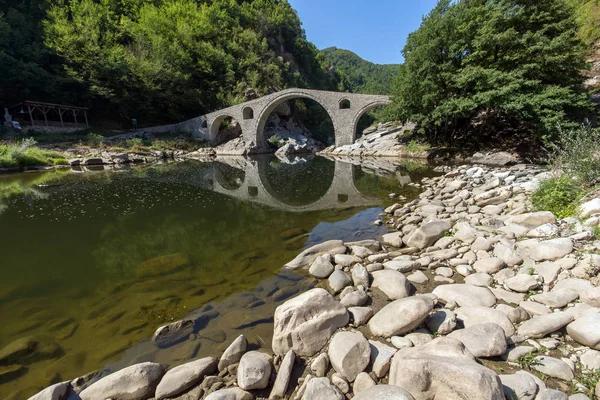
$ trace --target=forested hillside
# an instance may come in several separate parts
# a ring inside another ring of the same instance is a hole
[[[0,0],[0,69],[3,73],[0,89],[0,103],[7,106],[26,99],[80,104],[93,107],[95,112],[116,120],[134,117],[160,122],[179,120],[243,100],[246,88],[253,88],[263,95],[270,90],[296,86],[329,89],[335,89],[335,81],[326,71],[325,61],[313,44],[307,41],[298,16],[286,0],[105,0],[101,1],[85,0]]]
[[[322,52],[333,67],[335,72],[339,90],[358,93],[373,94],[386,94],[390,93],[391,84],[398,73],[400,65],[394,64],[381,65],[372,63],[361,58],[356,54],[350,51],[333,47],[322,50]]]
[[[576,17],[578,22],[581,26],[579,31],[579,35],[589,46],[600,40],[600,0],[567,0],[565,1],[576,10]]]

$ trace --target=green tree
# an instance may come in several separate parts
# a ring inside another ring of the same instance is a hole
[[[449,142],[462,139],[473,144],[472,139],[501,135],[505,138],[531,141],[538,143],[551,140],[561,127],[569,126],[572,119],[589,106],[585,95],[576,90],[583,80],[579,70],[585,69],[584,47],[576,35],[578,27],[571,8],[561,0],[462,0],[454,3],[449,0],[441,0],[423,21],[420,28],[410,35],[403,52],[406,61],[395,83],[393,111],[400,119],[413,121],[434,140]]]

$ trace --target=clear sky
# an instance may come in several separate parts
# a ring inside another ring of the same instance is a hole
[[[436,4],[438,0],[288,0],[298,12],[308,39],[321,49],[333,46],[353,51],[361,57],[369,61],[380,64],[399,63],[403,61],[401,53],[408,35],[419,27],[423,16],[427,14]]]

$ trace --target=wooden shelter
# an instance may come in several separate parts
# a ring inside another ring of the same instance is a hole
[[[14,109],[20,109],[17,114],[29,116],[29,121],[32,126],[45,126],[80,127],[89,127],[87,115],[88,108],[32,101],[26,101],[11,107]],[[35,118],[43,115],[43,120]],[[85,121],[80,121],[82,116]]]

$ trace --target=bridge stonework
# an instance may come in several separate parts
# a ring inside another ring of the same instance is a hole
[[[337,147],[354,143],[356,136],[356,129],[360,117],[369,110],[375,107],[390,104],[389,96],[359,94],[294,88],[284,90],[237,105],[220,110],[174,125],[149,129],[150,132],[173,130],[190,133],[196,137],[216,143],[221,122],[228,117],[234,118],[241,126],[243,138],[247,148],[251,148],[256,153],[268,151],[267,138],[264,137],[264,128],[269,116],[279,105],[287,101],[297,99],[311,99],[323,106],[331,118],[335,131],[335,143]]]

